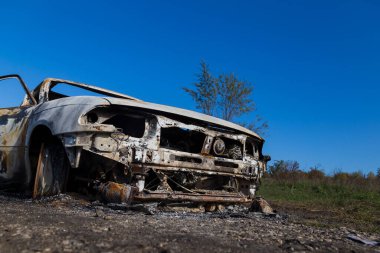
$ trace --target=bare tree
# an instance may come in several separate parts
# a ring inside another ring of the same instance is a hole
[[[201,66],[201,72],[197,76],[198,78],[198,82],[194,83],[195,88],[194,90],[187,88],[183,88],[187,93],[191,95],[196,104],[197,109],[200,109],[204,113],[210,115],[215,115],[215,109],[217,102],[217,84],[216,80],[212,75],[209,70],[208,65],[202,60],[200,64]]]
[[[265,135],[266,131],[268,130],[269,126],[268,122],[258,115],[256,115],[254,119],[250,122],[246,123],[246,122],[237,123],[261,135]]]
[[[255,105],[251,98],[253,90],[253,86],[248,82],[239,80],[233,73],[220,75],[216,84],[218,93],[218,107],[220,110],[220,117],[227,120],[231,121],[243,114],[251,112],[255,110]]]
[[[245,114],[252,112],[256,110],[255,104],[252,99],[253,87],[249,82],[240,80],[238,78],[235,74],[231,73],[227,74],[221,74],[217,79],[212,75],[207,64],[203,61],[201,61],[201,72],[197,74],[198,82],[194,83],[194,89],[183,88],[194,100],[197,108],[206,114],[222,118],[227,120],[236,122],[239,117]],[[268,123],[261,118],[260,116],[256,115],[255,119],[250,122],[240,122],[239,124],[260,134],[264,134],[268,127]]]

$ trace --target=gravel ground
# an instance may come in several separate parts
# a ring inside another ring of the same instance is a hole
[[[370,239],[379,239],[380,235],[376,234],[361,233],[345,228],[318,228],[296,223],[285,214],[266,216],[259,213],[247,213],[235,208],[227,208],[224,212],[214,213],[201,213],[167,212],[158,211],[151,206],[136,206],[133,211],[123,206],[109,206],[96,202],[90,202],[73,195],[63,195],[53,198],[37,201],[0,195],[0,252],[132,252],[266,252],[380,252],[380,246],[369,246],[347,239],[348,234],[355,234]]]

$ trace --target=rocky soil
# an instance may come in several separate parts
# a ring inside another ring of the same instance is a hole
[[[353,241],[346,237],[350,234],[355,234],[368,239],[376,240],[380,239],[380,235],[376,234],[360,233],[343,227],[337,228],[320,228],[295,222],[294,216],[283,213],[275,215],[265,215],[258,213],[250,213],[238,208],[228,208],[221,212],[206,213],[172,212],[158,210],[154,205],[142,206],[136,206],[131,209],[121,205],[104,205],[98,202],[91,202],[73,195],[64,195],[38,201],[17,197],[12,197],[0,195],[0,252],[133,252],[288,252],[380,252],[380,246],[370,246]]]

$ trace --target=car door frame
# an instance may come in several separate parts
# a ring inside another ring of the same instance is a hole
[[[0,108],[0,190],[8,190],[13,191],[21,188],[19,186],[26,184],[29,179],[29,175],[25,169],[25,162],[24,158],[27,151],[26,142],[26,132],[28,119],[33,106],[37,105],[37,102],[23,80],[19,75],[14,74],[10,75],[0,76],[0,81],[13,78],[18,79],[26,94],[23,103],[18,107]]]

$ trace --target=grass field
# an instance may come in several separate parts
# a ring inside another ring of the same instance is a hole
[[[303,221],[318,226],[343,226],[349,228],[353,228],[369,232],[380,232],[380,180],[370,180],[363,178],[359,180],[347,180],[342,182],[339,178],[325,177],[318,180],[307,178],[290,179],[285,177],[279,178],[274,178],[269,176],[263,179],[258,195],[263,197],[278,210],[283,210],[287,212],[296,212],[301,215]]]

